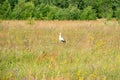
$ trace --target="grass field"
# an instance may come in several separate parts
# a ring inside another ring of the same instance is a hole
[[[18,21],[14,20],[16,21],[0,21],[0,80],[119,80],[120,78],[120,26],[117,21],[95,20],[97,21],[35,21],[31,20],[27,21]],[[60,32],[62,32],[62,36],[66,39],[66,43],[60,43],[58,39],[59,33]]]

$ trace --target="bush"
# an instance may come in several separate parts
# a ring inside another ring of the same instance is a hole
[[[85,8],[84,9],[81,14],[80,17],[80,19],[85,20],[95,20],[96,18],[96,14],[95,10],[93,10],[91,6],[89,6]]]
[[[40,12],[42,15],[42,19],[46,19],[44,20],[48,19],[47,16],[50,10],[50,6],[48,5],[42,4],[40,7],[40,11],[42,12]]]
[[[108,9],[110,10],[106,13],[106,17],[105,18],[109,19],[107,20],[112,19],[113,15],[113,10],[112,9]]]
[[[60,20],[66,20],[68,15],[67,10],[65,9],[59,9],[55,14],[55,19]]]
[[[2,3],[4,4],[0,4],[1,8],[0,6],[0,18],[3,19],[9,19],[10,17],[11,11],[11,7],[9,2],[7,1],[9,0],[6,0]]]
[[[76,20],[80,19],[80,10],[78,8],[74,7],[70,7],[66,10],[69,10],[67,11],[68,15],[69,16],[67,16],[69,20]]]
[[[26,2],[26,3],[23,1],[19,1],[17,5],[15,7],[12,14],[13,19],[28,19],[32,17],[33,17],[34,5],[32,2]]]
[[[49,20],[54,20],[55,18],[55,16],[56,12],[60,9],[54,6],[50,6],[50,10],[47,15],[47,16]]]
[[[25,3],[25,6],[23,12],[21,12],[21,17],[24,19],[28,19],[32,17],[33,17],[34,5],[32,2],[29,2]]]
[[[113,16],[113,12],[112,8],[104,9],[106,8],[101,8],[100,10],[99,8],[98,16],[101,18],[111,19]]]
[[[42,15],[43,17],[41,9],[43,5],[37,5],[34,10],[33,17],[34,15],[35,19],[42,19]]]
[[[41,5],[37,5],[34,12],[34,17],[37,19],[47,20],[51,17],[48,18],[48,14],[51,15],[48,13],[52,12],[50,11],[55,9],[50,6],[51,5],[39,4]]]
[[[120,20],[120,7],[118,8],[117,9],[115,13],[116,18],[119,20]]]

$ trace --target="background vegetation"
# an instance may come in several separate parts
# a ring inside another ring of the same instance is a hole
[[[110,19],[115,18],[120,19],[120,0],[0,0],[0,19],[13,19],[24,20],[29,19],[46,20],[93,20],[99,18],[105,18]]]

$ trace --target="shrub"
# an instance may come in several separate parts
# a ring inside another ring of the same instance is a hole
[[[80,17],[82,20],[92,20],[96,19],[96,13],[94,9],[93,10],[91,6],[89,6],[85,8],[84,9],[81,14]]]
[[[2,3],[4,4],[0,4],[1,8],[0,6],[0,18],[3,19],[9,19],[10,17],[11,11],[11,7],[9,2],[7,1],[9,0],[6,0]]]
[[[28,19],[33,16],[34,4],[32,2],[28,2],[24,4],[26,5],[25,6],[23,12],[21,12],[21,17],[24,19]]]
[[[65,9],[59,9],[55,14],[55,19],[60,20],[66,20],[68,15],[67,10]]]
[[[113,10],[112,9],[108,9],[110,10],[106,13],[106,17],[104,18],[111,19],[112,19],[113,15]]]
[[[37,5],[34,12],[34,16],[36,19],[40,19],[44,20],[49,19],[48,17],[48,13],[52,10],[50,5],[40,4],[41,5]]]
[[[117,19],[120,20],[120,7],[118,8],[117,9],[115,13]]]
[[[34,15],[35,19],[42,19],[42,15],[43,17],[41,9],[43,5],[37,5],[34,10],[33,17]]]
[[[105,8],[100,8],[98,12],[98,16],[101,18],[111,19],[113,15],[113,11],[112,8],[104,9]]]
[[[23,1],[19,1],[17,5],[15,7],[12,14],[13,19],[30,19],[28,18],[33,17],[34,5],[32,2],[26,2],[26,3]]]
[[[58,8],[54,6],[50,6],[50,10],[47,15],[48,19],[50,20],[54,20],[55,18],[55,16],[56,12],[61,8]]]
[[[80,19],[80,10],[78,8],[74,7],[70,7],[66,10],[69,10],[67,11],[68,15],[68,19],[71,20],[76,20]]]

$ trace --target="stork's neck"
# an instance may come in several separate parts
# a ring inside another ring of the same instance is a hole
[[[61,37],[61,33],[60,32],[59,37]]]

